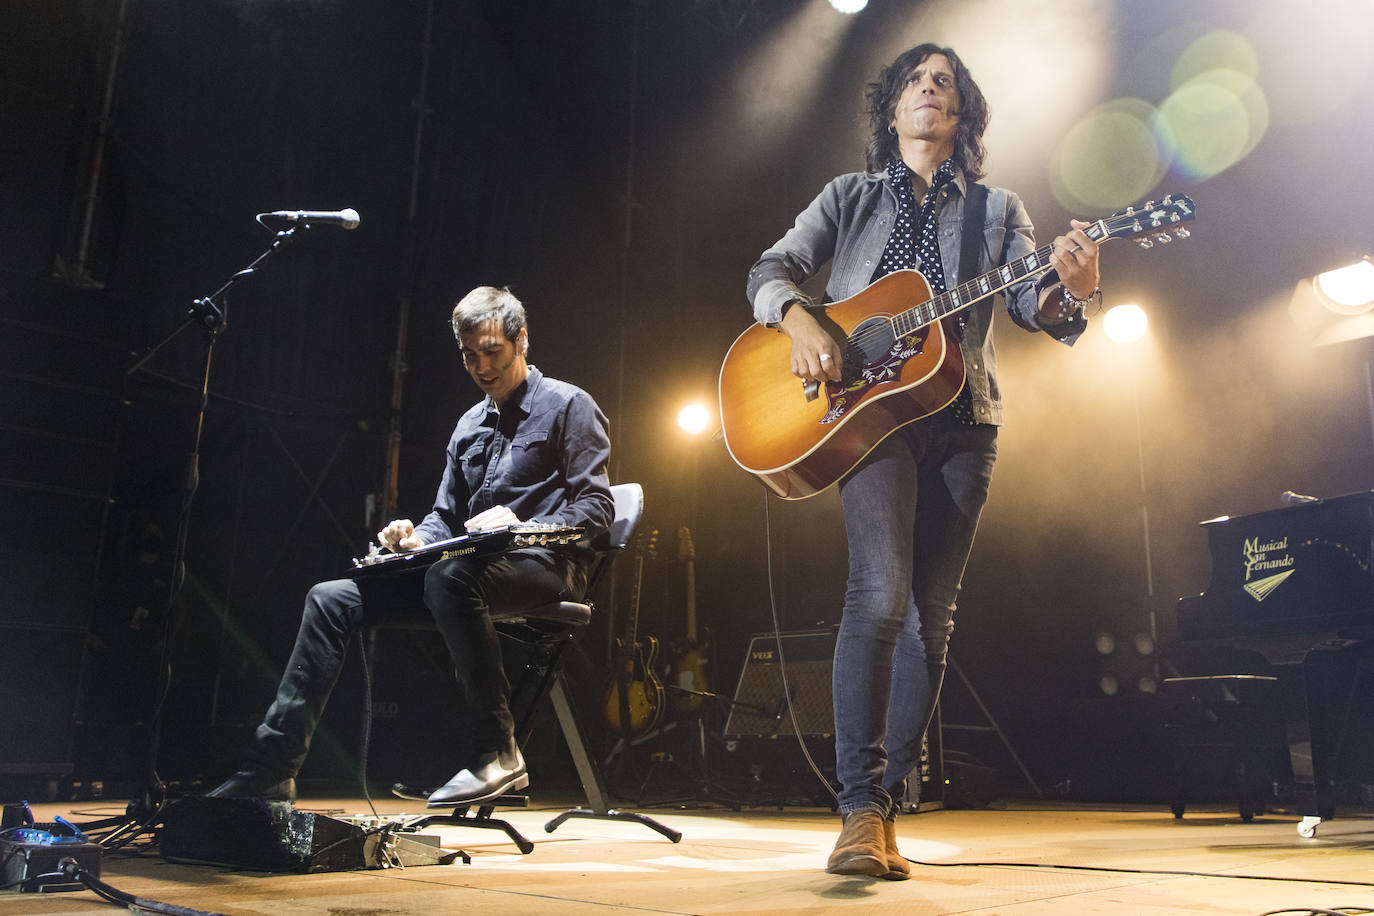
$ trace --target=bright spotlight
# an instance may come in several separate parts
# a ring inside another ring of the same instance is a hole
[[[1362,314],[1374,306],[1374,262],[1367,256],[1359,262],[1319,274],[1314,278],[1314,284],[1319,297],[1327,308],[1336,313],[1346,315]]]
[[[845,14],[854,14],[863,10],[867,4],[867,0],[830,0],[832,7],[838,11]]]
[[[1148,316],[1139,306],[1132,304],[1117,305],[1109,310],[1104,317],[1104,331],[1111,340],[1122,343],[1129,343],[1141,339],[1148,331]]]
[[[705,430],[710,420],[709,412],[703,405],[695,403],[684,406],[680,411],[678,417],[678,423],[681,429],[692,435],[698,434]]]

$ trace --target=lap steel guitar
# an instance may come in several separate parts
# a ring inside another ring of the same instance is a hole
[[[573,543],[583,537],[582,527],[528,523],[463,535],[430,543],[415,549],[395,552],[374,543],[366,556],[352,559],[353,576],[380,574],[395,574],[426,567],[440,560],[463,556],[484,556],[524,547],[562,545]]]

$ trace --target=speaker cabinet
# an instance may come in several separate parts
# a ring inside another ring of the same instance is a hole
[[[724,728],[725,739],[768,738],[801,734],[807,736],[831,736],[834,732],[832,684],[832,663],[836,634],[835,627],[821,630],[782,633],[780,640],[772,634],[759,634],[751,638],[731,709]]]
[[[0,680],[5,686],[5,701],[0,704],[0,733],[6,737],[0,744],[0,774],[60,776],[71,772],[74,716],[79,688],[84,636],[80,631],[27,629],[2,627],[0,631]]]

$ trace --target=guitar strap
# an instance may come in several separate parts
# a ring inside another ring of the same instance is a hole
[[[965,198],[959,273],[958,282],[962,284],[971,280],[979,275],[979,255],[984,246],[984,237],[988,191],[985,185],[975,182],[969,184]]]
[[[984,236],[988,190],[982,183],[973,182],[968,184],[964,204],[959,275],[955,281],[961,285],[979,276],[979,254],[985,246]],[[958,317],[956,325],[961,337],[969,315],[966,309]]]

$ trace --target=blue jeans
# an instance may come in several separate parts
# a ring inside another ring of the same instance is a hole
[[[957,595],[989,486],[996,455],[996,426],[961,426],[945,411],[901,428],[878,445],[840,484],[850,558],[848,582],[833,664],[833,690],[836,727],[836,772],[841,785],[839,808],[843,816],[864,809],[895,817],[909,774],[919,762],[920,749],[943,678]]]
[[[411,572],[390,578],[346,579],[318,583],[309,591],[296,641],[275,698],[243,756],[244,767],[277,774],[282,778],[296,775],[306,757],[314,732],[342,667],[352,635],[379,618],[414,617],[422,620],[427,607],[447,646],[467,705],[463,724],[470,729],[477,754],[500,748],[513,734],[508,684],[493,620],[554,601],[577,600],[585,588],[588,563],[578,554],[536,547],[510,551],[494,558],[461,557],[438,561],[420,575]]]

